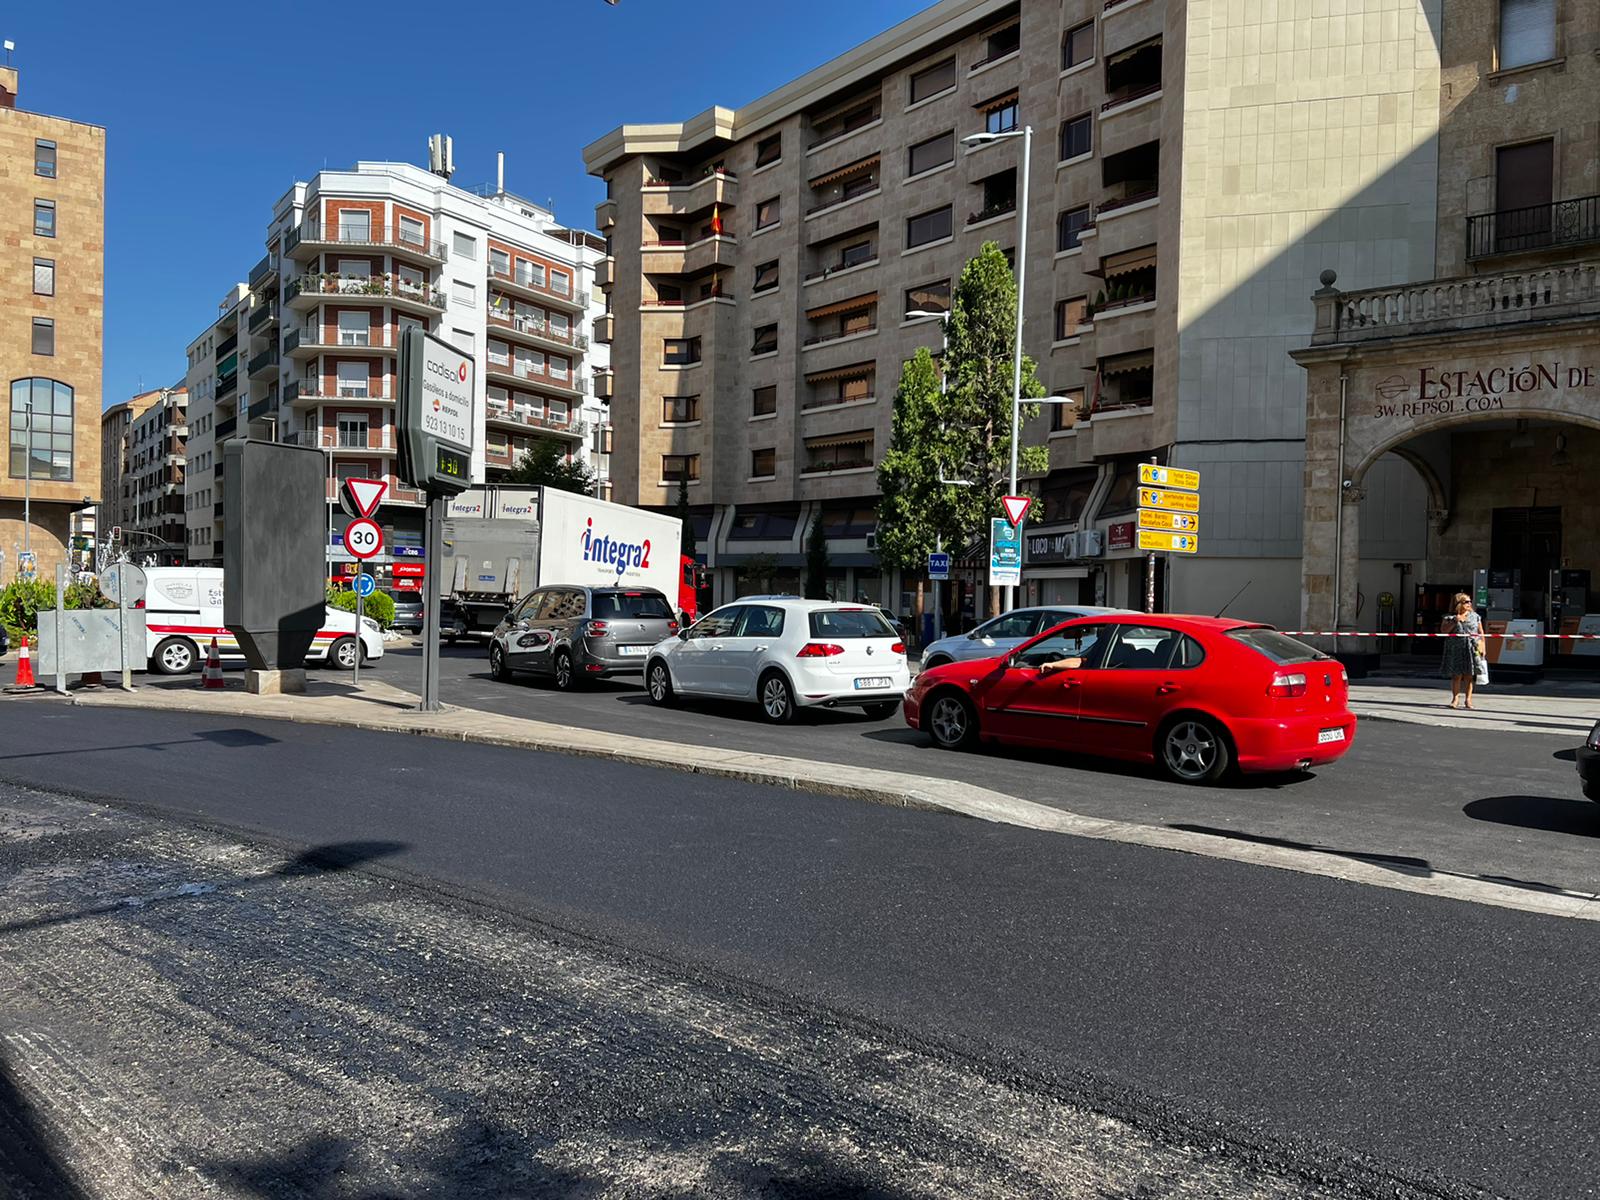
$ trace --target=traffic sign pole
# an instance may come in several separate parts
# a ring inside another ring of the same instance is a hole
[[[1152,549],[1147,555],[1146,572],[1145,611],[1151,614],[1155,613],[1155,577],[1157,561],[1156,554]],[[1152,467],[1157,464],[1156,456],[1152,456],[1151,461]]]
[[[359,689],[359,670],[362,647],[362,634],[364,611],[365,586],[360,582],[365,576],[364,569],[358,569],[356,589],[356,618],[355,656],[352,671],[352,687]]]

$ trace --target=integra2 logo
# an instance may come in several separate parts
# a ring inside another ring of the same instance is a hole
[[[607,536],[597,536],[593,529],[593,518],[588,518],[582,536],[583,556],[585,561],[604,564],[613,568],[619,579],[630,567],[648,570],[651,545],[649,538],[637,543],[623,541]]]

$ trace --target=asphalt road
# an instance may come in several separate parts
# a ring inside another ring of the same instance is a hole
[[[531,678],[503,685],[490,679],[482,645],[442,648],[441,699],[460,706],[619,733],[958,779],[1087,815],[1197,830],[1349,855],[1404,870],[1480,877],[1538,890],[1557,888],[1600,893],[1600,806],[1582,799],[1571,750],[1547,735],[1474,732],[1377,721],[1363,721],[1355,745],[1342,761],[1308,776],[1246,779],[1241,785],[1209,790],[1174,785],[1154,772],[1090,759],[1008,748],[956,755],[935,751],[899,717],[874,723],[855,711],[815,711],[794,727],[774,728],[764,723],[754,705],[695,703],[665,710],[652,705],[635,680],[606,681],[572,696]],[[420,691],[421,651],[410,647],[390,652],[374,670],[388,684]]]
[[[347,730],[17,702],[0,709],[0,781],[117,800],[120,805],[287,846],[367,846],[340,864],[393,885],[396,903],[420,890],[458,915],[462,896],[555,938],[577,937],[608,965],[640,963],[734,1005],[801,1034],[788,1050],[763,1050],[807,1079],[855,1078],[826,1032],[836,1024],[930,1064],[1133,1123],[1168,1149],[1185,1146],[1196,1160],[1311,1181],[1320,1194],[1472,1193],[1561,1198],[1600,1196],[1600,1047],[1593,1032],[1600,957],[1590,925],[1183,855],[602,762]],[[293,907],[236,939],[245,969],[210,948],[194,982],[148,948],[113,955],[121,925],[194,904],[205,927],[207,895],[173,892],[179,877],[232,898],[242,887],[233,849],[196,849],[181,870],[141,875],[113,831],[80,835],[121,873],[112,883],[83,879],[65,818],[45,812],[22,837],[0,838],[10,921],[4,1003],[87,1004],[97,988],[53,967],[36,980],[14,954],[56,928],[135,977],[153,971],[179,975],[180,999],[212,1016],[230,988],[249,990],[277,955],[318,965],[324,950]],[[341,960],[319,966],[312,998],[295,1001],[295,976],[269,990],[263,1013],[290,1003],[275,1041],[322,1065],[309,1076],[338,1098],[342,1081],[391,1076],[424,1090],[438,1057],[410,1040],[418,1023],[456,1031],[460,1058],[489,1059],[514,980],[484,980],[459,955],[415,984],[405,970],[348,990],[340,982],[378,953],[364,907],[353,901]],[[674,1024],[589,1027],[569,1014],[547,1028],[614,1057],[630,1088],[671,1068]],[[657,1155],[681,1151],[694,1113],[738,1114],[715,1093],[670,1096],[678,1122],[664,1125],[659,1096],[624,1091],[593,1100],[608,1112],[630,1112]],[[754,1191],[754,1195],[922,1195],[942,1186],[875,1192],[912,1150],[863,1116],[839,1144],[868,1149],[866,1184]],[[168,1104],[188,1093],[182,1059],[149,1061],[144,1095]],[[557,1102],[525,1113],[513,1087],[502,1097],[542,1146],[565,1109]],[[398,963],[428,957],[426,933],[397,936]],[[1001,1160],[1013,1127],[1009,1109],[990,1130]],[[275,1094],[247,1073],[228,1094],[259,1092],[268,1106]],[[703,1027],[748,1050],[715,1013],[705,1009]],[[489,1029],[459,1033],[463,1013],[483,1007]],[[863,1085],[872,1096],[896,1097],[894,1072]],[[125,1041],[104,1051],[126,1076]],[[650,1050],[640,1068],[628,1049],[637,1035]],[[810,1092],[791,1094],[801,1129]],[[439,1097],[468,1086],[448,1072]],[[761,1127],[732,1120],[759,1144]]]

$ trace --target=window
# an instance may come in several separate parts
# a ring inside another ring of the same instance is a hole
[[[907,219],[906,228],[906,248],[912,248],[952,237],[952,207],[946,206]]]
[[[362,209],[340,209],[337,214],[338,238],[339,242],[366,242],[371,240],[372,212]]]
[[[1060,213],[1058,221],[1057,253],[1079,247],[1081,231],[1090,224],[1090,210],[1087,205]]]
[[[68,483],[73,479],[73,389],[66,384],[43,378],[27,378],[14,381],[11,386],[10,437],[10,475],[14,478],[29,478]]]
[[[1071,658],[1082,659],[1078,669],[1094,669],[1099,666],[1114,626],[1092,625],[1075,627],[1045,637],[1018,655],[1016,665],[1036,668],[1046,663]]]
[[[370,369],[365,362],[340,362],[336,364],[337,386],[337,396],[349,398],[364,398],[369,396],[370,388]]]
[[[55,294],[55,260],[35,258],[34,262],[33,285],[33,294],[51,297]]]
[[[57,174],[57,145],[53,140],[37,139],[35,143],[35,174],[42,177],[55,178]]]
[[[1083,389],[1059,390],[1058,395],[1071,397],[1074,402],[1070,404],[1060,403],[1050,405],[1051,425],[1051,432],[1067,430],[1073,427],[1077,416],[1083,407]]]
[[[914,145],[908,150],[908,175],[918,175],[954,161],[954,131],[948,131]]]
[[[1496,188],[1495,209],[1502,213],[1512,210],[1549,206],[1553,199],[1553,140],[1546,140],[1496,148]]]
[[[755,478],[762,478],[774,476],[776,472],[776,448],[765,448],[752,451],[752,455],[750,475]]]
[[[1082,296],[1058,301],[1056,305],[1056,318],[1055,339],[1061,340],[1077,336],[1081,328],[1086,322],[1087,297]]]
[[[843,248],[840,253],[839,268],[842,269],[873,261],[876,257],[876,248],[871,240],[851,244]]]
[[[779,284],[779,260],[773,260],[768,262],[757,264],[755,268],[754,292],[760,292],[776,288]]]
[[[1175,652],[1181,645],[1182,635],[1179,631],[1157,627],[1145,627],[1126,625],[1117,629],[1115,638],[1103,663],[1105,670],[1167,670]]]
[[[957,80],[956,60],[952,58],[941,63],[916,73],[910,77],[910,103],[916,103],[954,88]]]
[[[1019,124],[1019,106],[1015,97],[997,106],[987,108],[985,114],[985,130],[992,134],[1004,133],[1016,130]]]
[[[1086,113],[1064,121],[1061,126],[1059,159],[1065,161],[1091,153],[1093,120],[1090,114]]]
[[[808,617],[811,638],[829,641],[892,638],[897,636],[894,629],[877,608],[830,609],[812,611]]]
[[[687,455],[663,455],[661,459],[661,477],[664,482],[675,482],[682,481],[693,482],[699,480],[699,465],[700,457],[697,453]]]
[[[737,621],[744,611],[743,606],[733,605],[712,612],[691,627],[688,633],[689,639],[712,638],[725,638],[730,636]]]
[[[785,614],[782,609],[761,605],[747,605],[740,608],[738,620],[731,636],[743,638],[777,638],[783,634]]]
[[[476,289],[473,283],[457,280],[452,284],[452,294],[454,299],[460,303],[469,306],[476,306]]]
[[[674,614],[665,597],[658,592],[650,591],[628,591],[624,592],[595,590],[591,597],[592,614],[596,619],[609,620],[674,619]]]
[[[949,312],[951,300],[951,280],[947,278],[908,289],[905,293],[905,312],[908,316],[911,312]]]
[[[755,328],[751,351],[752,355],[757,355],[776,352],[778,348],[778,328],[776,323]]]
[[[755,167],[764,167],[780,161],[782,156],[782,143],[781,134],[774,134],[758,142],[755,163]]]
[[[663,361],[665,365],[687,365],[701,362],[701,339],[697,337],[676,339],[663,339]]]
[[[752,415],[758,416],[776,413],[777,403],[777,386],[767,386],[754,389],[752,395]]]
[[[1503,70],[1549,60],[1556,56],[1556,0],[1500,0],[1500,22],[1497,69]]]
[[[491,248],[489,253],[490,259],[490,269],[492,273],[507,278],[511,273],[510,258],[509,254],[503,250]]]
[[[34,202],[34,236],[49,237],[56,237],[56,207],[53,201],[37,198]]]
[[[32,353],[40,355],[53,355],[55,350],[54,323],[52,319],[35,317],[32,321]]]
[[[571,282],[570,275],[563,272],[551,270],[549,288],[557,294],[566,295],[570,293]]]
[[[989,34],[986,40],[986,56],[983,62],[991,62],[1017,52],[1020,46],[1020,23],[1014,23]]]
[[[662,422],[666,424],[677,424],[693,422],[699,420],[699,395],[694,395],[662,397]]]
[[[398,219],[398,234],[401,241],[409,245],[421,247],[425,245],[424,222],[418,218],[401,214]]]
[[[755,226],[757,230],[767,228],[777,224],[780,218],[780,202],[778,197],[773,197],[758,204],[755,219]]]
[[[1260,653],[1277,666],[1330,659],[1329,655],[1295,639],[1273,630],[1258,628],[1245,628],[1231,631],[1226,635]]]
[[[1069,29],[1063,36],[1062,49],[1062,70],[1086,63],[1094,58],[1094,22],[1088,21]]]
[[[367,313],[359,311],[355,312],[341,311],[338,315],[338,344],[348,346],[368,346],[371,340],[370,319]]]
[[[345,278],[369,279],[372,272],[372,265],[369,259],[349,259],[341,258],[336,261],[337,274]],[[421,277],[419,273],[417,281],[420,286]]]
[[[337,443],[340,448],[355,449],[368,449],[368,418],[363,415],[352,415],[340,414],[337,419]]]
[[[472,261],[476,259],[476,239],[458,232],[453,235],[452,243],[454,255],[461,259]]]
[[[469,356],[475,355],[475,334],[471,331],[457,328],[452,330],[450,340],[455,346]]]

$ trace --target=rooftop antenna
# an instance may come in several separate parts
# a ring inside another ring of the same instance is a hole
[[[452,176],[455,170],[452,139],[448,135],[434,134],[428,140],[429,162],[429,171],[447,180]]]
[[[12,64],[11,56],[16,47],[15,42],[7,38],[3,43],[3,47],[6,57],[6,66],[10,67]]]

